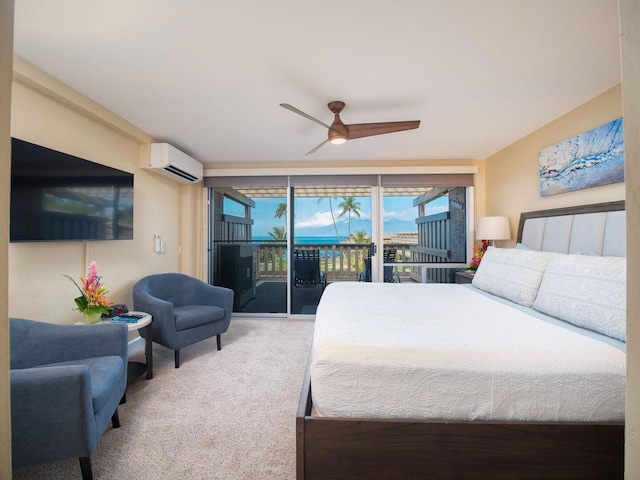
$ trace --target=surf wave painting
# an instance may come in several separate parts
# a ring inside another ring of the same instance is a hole
[[[619,118],[611,122],[539,151],[539,164],[540,192],[541,196],[545,196],[624,181],[624,160],[623,119]]]

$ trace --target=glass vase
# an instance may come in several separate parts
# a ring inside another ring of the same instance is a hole
[[[85,323],[90,324],[98,323],[100,321],[101,317],[101,312],[83,312],[83,315]]]

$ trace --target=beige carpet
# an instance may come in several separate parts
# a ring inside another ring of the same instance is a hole
[[[189,479],[234,480],[295,479],[295,415],[312,335],[313,321],[306,320],[233,318],[228,332],[222,335],[222,351],[216,351],[215,338],[181,349],[181,367],[174,370],[173,351],[154,344],[154,379],[140,378],[129,387],[126,404],[119,406],[121,426],[118,430],[108,427],[92,457],[95,480],[174,480]],[[14,470],[13,480],[38,479],[82,479],[77,458],[50,464]],[[144,359],[141,354],[133,359]]]

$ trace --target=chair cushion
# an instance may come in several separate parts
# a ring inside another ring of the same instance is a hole
[[[185,330],[224,319],[225,314],[225,310],[220,307],[208,305],[185,305],[187,306],[175,307],[174,309],[175,323],[177,331]]]
[[[123,362],[121,357],[117,356],[106,356],[43,365],[41,367],[54,366],[79,365],[86,365],[90,368],[92,401],[94,413],[99,410],[114,391],[122,375],[123,369]]]

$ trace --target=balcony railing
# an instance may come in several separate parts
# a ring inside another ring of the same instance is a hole
[[[294,245],[295,249],[307,250],[318,249],[320,253],[320,271],[326,273],[327,281],[357,281],[359,274],[364,272],[364,261],[368,256],[369,244],[318,244]],[[287,273],[286,244],[273,242],[267,242],[257,245],[257,262],[258,266],[256,280],[279,280],[286,279]],[[394,244],[386,246],[396,249],[396,262],[412,262],[411,244]],[[411,267],[404,267],[400,264],[394,267],[394,272],[398,273],[401,278],[409,279]]]

